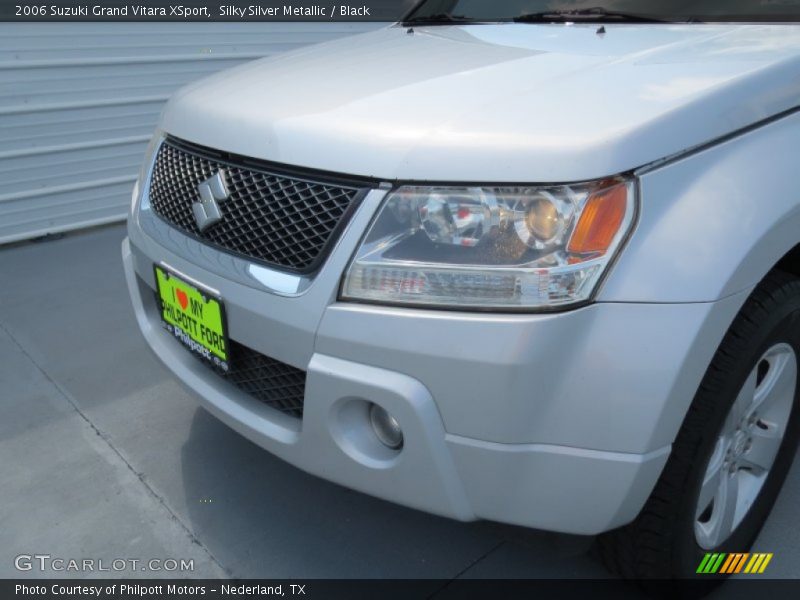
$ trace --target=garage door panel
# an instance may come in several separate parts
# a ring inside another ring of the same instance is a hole
[[[124,218],[142,155],[164,103],[178,87],[216,71],[249,60],[383,26],[379,23],[93,23],[0,23],[0,178],[4,183],[0,196],[0,244]]]

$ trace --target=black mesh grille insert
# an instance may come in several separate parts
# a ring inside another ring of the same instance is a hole
[[[229,368],[226,372],[193,352],[187,351],[211,371],[259,401],[284,413],[302,419],[303,411],[306,375],[305,371],[264,355],[249,347],[228,338],[229,358]],[[161,307],[161,300],[157,292],[153,292],[156,307]]]
[[[202,358],[196,357],[223,378],[261,402],[284,413],[301,418],[303,411],[306,372],[264,355],[248,347],[229,339],[231,357],[229,370],[225,372],[216,368]]]
[[[168,138],[162,145],[155,160],[149,192],[151,205],[156,214],[177,228],[205,242],[233,253],[289,270],[307,272],[317,268],[339,233],[363,188],[316,182],[268,171],[265,167],[243,158],[227,158]],[[217,203],[223,219],[200,232],[191,205],[200,200],[198,186],[222,169],[229,197]]]
[[[229,339],[231,350],[231,367],[227,373],[218,372],[221,376],[258,400],[285,413],[302,418],[306,372],[266,356],[248,347]]]

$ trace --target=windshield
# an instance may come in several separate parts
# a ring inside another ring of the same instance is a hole
[[[675,1],[655,2],[651,0],[609,0],[605,2],[594,0],[424,0],[406,17],[405,22],[451,22],[528,20],[532,22],[573,20],[578,21],[624,21],[625,17],[643,20],[678,22],[706,21],[711,22],[746,21],[800,21],[800,0],[725,0]]]

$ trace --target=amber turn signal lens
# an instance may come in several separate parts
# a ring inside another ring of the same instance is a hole
[[[568,245],[567,251],[572,254],[601,256],[608,250],[624,219],[628,202],[627,197],[628,189],[626,184],[619,184],[593,193],[588,199]]]

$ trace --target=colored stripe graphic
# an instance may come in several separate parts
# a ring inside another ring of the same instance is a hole
[[[771,553],[754,553],[752,557],[744,571],[746,573],[763,573],[767,565],[771,561],[773,554]]]
[[[699,574],[728,574],[741,573],[744,567],[744,573],[752,574],[763,573],[773,556],[773,553],[732,553],[728,554],[724,553],[706,553],[696,571]]]
[[[711,555],[707,553],[706,553],[703,559],[698,567],[696,571],[696,573],[706,573],[705,568],[710,559]]]
[[[742,553],[739,561],[735,568],[734,573],[739,573],[742,569],[744,567],[745,563],[749,556],[749,553]]]
[[[701,563],[696,572],[698,573],[711,574],[716,573],[722,564],[726,556],[726,553],[715,553],[711,554],[707,553]]]
[[[730,573],[731,565],[738,560],[738,554],[730,553],[727,558],[723,564],[720,570],[721,573]]]
[[[733,553],[728,555],[728,558],[725,562],[720,570],[720,573],[729,574],[738,573],[744,565],[746,560],[749,555],[748,553]]]
[[[772,552],[755,552],[751,554],[748,552],[733,552],[730,554],[714,552],[707,552],[697,569],[697,573],[710,574],[719,573],[729,575],[735,573],[741,573],[743,567],[745,573],[755,574],[758,573],[763,573],[773,556]]]
[[[723,561],[726,555],[725,553],[720,553],[710,572],[713,573],[717,573],[717,572]]]
[[[746,573],[756,572],[757,565],[762,559],[761,553],[754,553],[751,558],[746,567],[744,571]]]
[[[767,553],[764,559],[758,572],[763,573],[766,568],[768,564],[771,560],[773,556],[773,553]]]

